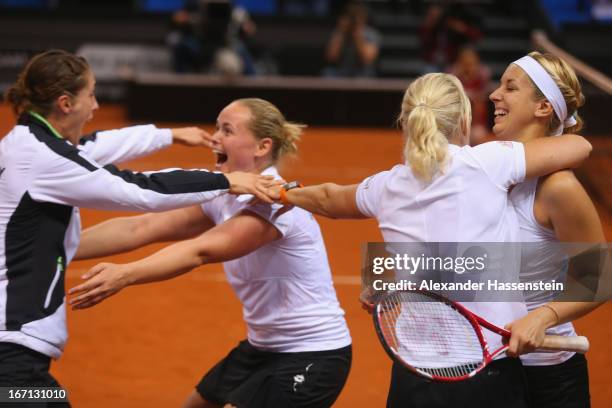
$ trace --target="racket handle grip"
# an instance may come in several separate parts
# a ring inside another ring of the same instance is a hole
[[[567,336],[549,335],[545,335],[543,343],[540,349],[547,350],[557,350],[570,351],[584,354],[588,351],[589,347],[589,341],[587,337],[583,336]]]

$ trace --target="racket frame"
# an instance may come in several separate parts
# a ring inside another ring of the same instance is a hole
[[[507,343],[491,353],[489,345],[483,333],[482,328],[483,327],[503,337],[510,338],[510,331],[498,327],[479,316],[473,313],[459,303],[450,300],[442,296],[432,292],[421,290],[404,290],[402,291],[392,291],[382,296],[378,301],[375,306],[372,314],[375,328],[381,344],[389,356],[395,361],[399,363],[417,375],[436,381],[447,382],[454,382],[466,380],[474,376],[484,368],[499,355],[507,350],[508,346]],[[431,374],[418,368],[414,367],[408,363],[388,344],[379,321],[381,304],[386,299],[399,292],[411,292],[418,293],[431,298],[434,301],[445,303],[466,318],[474,330],[480,343],[483,354],[483,359],[479,366],[469,373],[461,376],[451,377],[447,377]]]

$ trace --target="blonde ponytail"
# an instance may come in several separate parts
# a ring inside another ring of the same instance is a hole
[[[306,125],[288,122],[278,108],[271,103],[265,100],[257,98],[245,98],[235,101],[247,107],[251,112],[251,119],[249,124],[249,128],[257,139],[269,138],[273,141],[272,154],[272,160],[275,162],[287,154],[292,154],[297,152],[297,143]]]
[[[445,136],[438,131],[435,114],[430,108],[425,105],[417,105],[409,114],[406,122],[406,126],[410,131],[410,137],[408,138],[404,148],[404,156],[413,171],[418,178],[426,181],[430,181],[434,174],[443,169],[447,159],[448,142]]]
[[[444,171],[448,161],[448,141],[455,136],[460,136],[463,131],[469,127],[471,120],[471,109],[469,100],[457,78],[450,74],[435,73],[425,75],[412,82],[406,91],[404,97],[399,121],[406,138],[406,144],[404,148],[404,156],[407,164],[418,178],[429,183],[437,173]]]
[[[283,135],[282,139],[280,143],[279,150],[277,155],[279,158],[284,156],[284,155],[297,153],[297,142],[299,141],[305,125],[298,124],[290,122],[285,122],[283,126]]]

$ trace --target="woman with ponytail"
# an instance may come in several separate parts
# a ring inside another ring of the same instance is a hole
[[[93,306],[126,286],[169,279],[189,271],[203,264],[223,262],[227,278],[242,303],[249,336],[206,374],[185,403],[185,407],[235,406],[257,408],[303,406],[326,408],[331,406],[344,386],[351,365],[351,339],[333,285],[325,248],[319,226],[309,213],[299,208],[287,208],[280,205],[252,204],[247,200],[226,196],[199,206],[165,213],[113,219],[84,231],[77,259],[98,257],[127,251],[155,242],[186,239],[139,261],[121,265],[102,263],[91,269],[84,277],[89,281],[71,290],[73,307],[78,309]],[[220,111],[214,136],[217,169],[223,171],[243,171],[280,177],[276,165],[285,155],[296,152],[296,145],[304,126],[288,122],[277,108],[265,100],[250,98],[235,101]]]
[[[600,244],[606,241],[598,214],[590,198],[571,170],[561,170],[540,178],[535,177],[516,186],[509,194],[520,224],[520,241],[526,243],[522,252],[521,277],[523,281],[548,281],[561,278],[565,268],[563,243],[587,243]],[[555,139],[563,133],[578,133],[583,126],[577,110],[585,103],[580,84],[573,69],[563,60],[553,55],[533,52],[509,65],[502,77],[500,85],[489,97],[495,105],[495,123],[493,130],[498,139],[517,141],[527,144],[534,140]],[[570,352],[543,353],[534,352],[521,356],[526,373],[530,399],[534,407],[568,408],[590,406],[589,387],[587,363],[584,355]],[[576,336],[571,321],[590,312],[600,304],[581,298],[570,299],[560,302],[547,302],[551,296],[529,296],[525,301],[530,312],[527,316],[508,325],[512,332],[509,351],[513,356],[532,351],[540,345],[545,334]],[[591,265],[599,264],[600,252],[594,252],[594,258],[588,261]]]
[[[508,242],[517,240],[518,224],[508,196],[510,188],[526,179],[577,165],[589,155],[591,146],[583,137],[572,135],[534,140],[524,144],[512,142],[493,142],[469,147],[469,132],[471,121],[470,103],[458,79],[450,74],[433,73],[420,77],[410,84],[404,95],[399,121],[405,140],[404,163],[369,177],[359,184],[342,186],[331,183],[276,192],[275,197],[315,213],[334,218],[376,218],[385,242]],[[393,364],[387,407],[525,407],[527,399],[522,368],[519,359],[502,357],[496,360],[482,372],[470,380],[458,383],[435,383],[417,376],[397,363]],[[525,315],[527,311],[522,303],[488,302],[475,311],[488,320],[502,326]],[[491,350],[501,346],[500,339],[488,340]],[[518,274],[518,269],[506,271],[510,277]]]

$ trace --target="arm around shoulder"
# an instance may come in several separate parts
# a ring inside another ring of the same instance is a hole
[[[525,143],[526,178],[538,177],[568,168],[575,168],[581,165],[584,160],[589,156],[592,150],[592,146],[584,137],[577,135],[561,135],[563,136],[545,137],[536,139]]]

